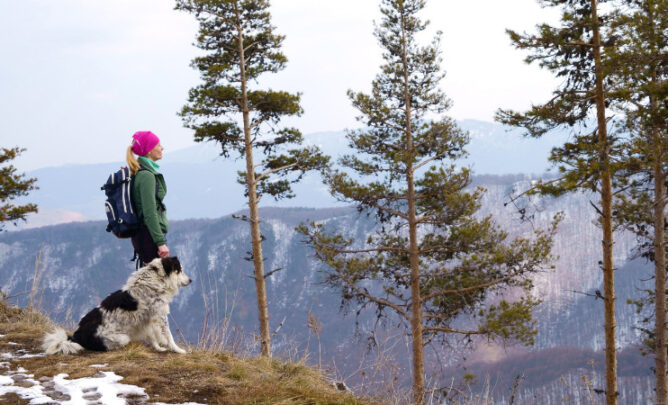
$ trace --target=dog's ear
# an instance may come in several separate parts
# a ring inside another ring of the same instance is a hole
[[[163,258],[161,259],[163,268],[165,272],[165,273],[168,277],[172,272],[177,272],[181,271],[181,265],[178,259],[179,258],[175,256],[173,257],[169,257]]]
[[[160,259],[156,258],[157,259],[153,259],[151,262],[150,261],[146,267],[148,269],[157,272],[159,272],[160,268],[160,265],[162,265],[162,263],[161,261],[159,262]]]

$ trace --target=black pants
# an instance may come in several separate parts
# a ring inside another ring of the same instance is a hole
[[[158,248],[152,239],[148,229],[145,225],[142,225],[136,235],[131,238],[132,243],[138,261],[137,268],[142,267],[154,259],[159,257],[158,252]]]

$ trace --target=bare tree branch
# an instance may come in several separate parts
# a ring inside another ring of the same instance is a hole
[[[440,290],[428,295],[424,296],[423,299],[425,301],[441,296],[445,295],[460,294],[480,289],[484,289],[498,284],[513,278],[516,274],[513,273],[508,276],[493,280],[487,283],[477,285],[465,288],[461,288],[454,290]]]
[[[378,305],[390,307],[406,319],[410,319],[410,315],[402,308],[396,304],[382,298],[376,297],[372,295],[366,290],[361,288],[353,282],[343,275],[343,273],[339,271],[336,272],[342,280],[349,286],[354,289],[356,293],[374,303]]]
[[[427,159],[413,167],[413,170],[416,171],[423,167],[424,166],[436,160],[445,156],[447,154],[445,153],[440,153],[442,154],[438,154],[432,157]]]
[[[406,252],[409,250],[405,248],[383,247],[378,248],[362,249],[352,250],[336,249],[332,249],[332,252],[339,254],[348,254],[367,253],[390,252]]]
[[[282,166],[282,167],[277,168],[266,171],[258,176],[256,179],[257,182],[261,181],[261,180],[270,175],[277,172],[291,168],[298,166],[298,163],[293,163],[291,164]]]
[[[441,327],[423,327],[423,331],[447,333],[454,333],[468,335],[480,335],[489,334],[489,331],[485,330],[465,330],[449,328]]]
[[[245,52],[251,48],[252,47],[256,45],[257,45],[257,41],[250,44],[246,47],[244,48],[244,52]]]
[[[269,118],[269,116],[265,116],[254,122],[250,125],[250,128],[251,130],[262,124],[262,123],[267,121]],[[255,109],[251,109],[252,112]],[[256,105],[255,107],[257,107]]]

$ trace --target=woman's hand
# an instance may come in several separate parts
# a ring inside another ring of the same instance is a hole
[[[167,245],[164,244],[159,246],[158,247],[158,253],[159,257],[163,258],[169,256],[169,247],[168,249]]]

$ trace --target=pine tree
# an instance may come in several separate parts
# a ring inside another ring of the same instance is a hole
[[[262,356],[271,356],[269,320],[267,305],[265,279],[269,273],[265,274],[263,261],[258,203],[263,195],[268,194],[277,199],[294,197],[290,185],[300,180],[307,171],[321,167],[328,162],[315,147],[301,147],[303,137],[296,128],[278,128],[281,118],[285,116],[297,116],[301,114],[300,95],[281,91],[257,89],[251,88],[264,73],[275,73],[283,69],[287,61],[280,49],[284,37],[273,33],[268,0],[176,0],[176,9],[193,13],[199,22],[199,32],[196,45],[207,53],[192,60],[192,66],[200,71],[203,83],[190,90],[188,103],[180,112],[186,127],[193,129],[195,141],[215,141],[221,146],[221,155],[227,157],[235,150],[245,159],[246,171],[239,173],[248,200],[252,247],[251,257],[253,261],[257,298]],[[256,149],[265,157],[259,165],[254,162]]]
[[[14,166],[6,163],[12,161],[22,153],[25,149],[16,147],[8,149],[3,147],[0,153],[0,170],[0,231],[2,231],[6,222],[10,222],[15,225],[21,220],[26,221],[26,216],[30,213],[35,213],[39,211],[36,204],[15,205],[12,201],[18,197],[27,196],[31,190],[38,189],[35,185],[37,179],[33,178],[25,178],[25,174],[19,174]]]
[[[539,301],[525,294],[531,287],[531,276],[544,267],[550,256],[551,236],[556,226],[545,232],[538,232],[534,240],[518,238],[509,242],[507,233],[500,229],[490,217],[478,218],[482,189],[467,191],[472,181],[469,169],[458,169],[454,162],[464,155],[468,137],[451,119],[442,115],[451,105],[438,86],[441,79],[440,33],[426,46],[419,45],[416,38],[427,26],[417,15],[425,6],[425,0],[381,0],[382,19],[374,32],[383,50],[384,64],[373,82],[371,94],[348,92],[349,96],[366,129],[347,132],[349,146],[356,151],[339,159],[340,167],[323,173],[332,194],[344,201],[355,203],[359,210],[375,218],[378,226],[366,240],[357,240],[335,232],[324,224],[303,224],[299,228],[315,251],[316,257],[327,265],[327,283],[340,289],[345,303],[374,308],[378,317],[396,321],[408,330],[412,341],[413,403],[423,404],[425,399],[424,346],[432,342],[444,341],[450,336],[486,336],[490,338],[515,339],[531,345],[535,333],[531,310]],[[495,294],[511,288],[519,298],[510,301]],[[455,322],[463,318],[470,319],[469,328]]]
[[[538,25],[538,34],[520,34],[511,30],[507,31],[516,48],[530,51],[526,63],[538,61],[541,67],[548,69],[564,79],[563,84],[553,92],[553,96],[547,103],[532,106],[527,112],[522,113],[501,109],[497,114],[497,120],[509,125],[521,127],[527,130],[527,136],[538,137],[557,127],[573,128],[572,140],[553,150],[549,159],[558,167],[561,176],[556,180],[541,184],[536,188],[540,192],[556,196],[568,192],[579,190],[594,190],[600,195],[600,206],[595,205],[602,228],[602,269],[603,273],[605,317],[606,401],[608,405],[617,403],[617,368],[615,338],[615,302],[613,252],[613,177],[618,169],[618,163],[610,157],[620,155],[618,137],[608,133],[606,114],[606,106],[610,101],[609,96],[615,84],[607,70],[602,49],[610,47],[615,43],[608,30],[609,16],[599,16],[598,0],[539,0],[540,5],[558,7],[562,9],[561,26],[555,27],[545,24]],[[592,111],[595,115],[595,124],[590,124]]]
[[[655,287],[649,299],[654,305],[654,327],[649,336],[655,358],[656,390],[656,404],[667,404],[668,389],[666,380],[667,366],[666,317],[666,244],[665,236],[666,220],[666,183],[668,175],[668,134],[665,123],[668,116],[668,105],[665,100],[668,93],[668,60],[666,31],[668,27],[668,14],[664,0],[624,0],[624,12],[617,13],[612,21],[613,33],[616,38],[616,46],[609,51],[610,74],[615,77],[617,85],[616,100],[625,118],[623,129],[630,135],[626,144],[623,174],[628,183],[615,211],[622,224],[637,234],[640,242],[639,250],[641,255],[655,263]]]

